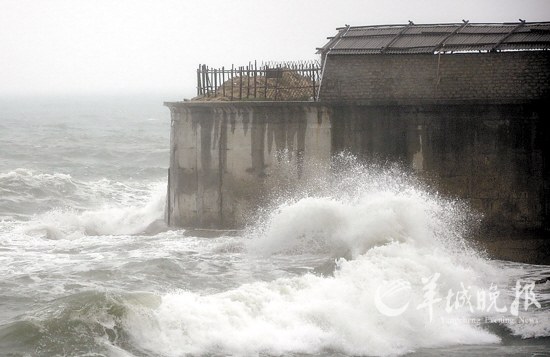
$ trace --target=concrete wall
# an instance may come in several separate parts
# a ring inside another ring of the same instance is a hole
[[[273,190],[283,171],[294,181],[299,177],[305,160],[326,162],[330,160],[331,149],[330,124],[327,107],[316,103],[290,102],[181,102],[167,104],[172,114],[171,147],[167,217],[169,225],[191,228],[242,228],[258,208],[267,201],[267,197]],[[277,165],[285,165],[285,170],[277,170]]]
[[[372,105],[271,102],[180,102],[168,104],[172,114],[171,152],[167,209],[167,219],[170,226],[222,229],[242,228],[253,219],[254,213],[269,201],[269,197],[286,184],[292,186],[297,184],[307,162],[317,162],[328,168],[332,154],[345,150],[365,160],[397,162],[421,176],[432,188],[445,196],[463,200],[484,217],[479,238],[495,257],[537,263],[550,263],[550,240],[546,239],[550,226],[550,151],[549,130],[550,111],[545,102],[514,104],[463,103],[459,104]]]
[[[532,100],[550,97],[550,51],[525,51],[519,52],[485,53],[469,53],[446,55],[421,54],[409,55],[328,55],[325,62],[320,96],[321,100],[328,102],[361,102],[367,104],[374,100],[397,103],[416,102],[420,101],[432,103],[439,101],[462,100],[481,100],[497,102],[515,100]]]
[[[446,196],[466,200],[474,209],[483,214],[483,235],[491,239],[517,238],[527,235],[545,236],[550,228],[549,216],[550,204],[550,176],[549,109],[544,103],[498,105],[488,104],[420,105],[386,106],[336,105],[332,107],[332,151],[348,150],[367,160],[398,162],[417,171],[436,190]]]
[[[346,150],[363,159],[399,162],[418,173],[445,195],[467,200],[472,207],[484,215],[484,226],[489,235],[501,237],[548,231],[550,203],[548,122],[550,111],[543,103],[498,105],[490,104],[419,105],[322,105],[314,103],[262,102],[243,103],[215,102],[204,103],[184,102],[168,104],[172,112],[171,159],[169,180],[168,221],[173,226],[208,228],[237,228],[245,225],[247,217],[266,202],[267,198],[284,179],[281,175],[291,175],[290,184],[300,175],[303,161],[317,161],[328,166],[331,154]],[[278,166],[283,161],[290,165]]]

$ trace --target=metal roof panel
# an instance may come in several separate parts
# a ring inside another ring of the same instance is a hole
[[[550,22],[527,23],[522,21],[517,23],[478,23],[434,24],[383,25],[340,28],[338,34],[318,51],[333,54],[349,54],[402,53],[433,53],[444,49],[445,52],[452,51],[480,51],[513,49],[515,50],[550,49]]]

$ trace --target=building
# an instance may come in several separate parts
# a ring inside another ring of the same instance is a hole
[[[303,163],[315,161],[330,165],[332,155],[344,150],[368,161],[399,162],[407,169],[414,171],[445,196],[462,200],[483,215],[482,228],[478,235],[498,258],[513,260],[549,263],[550,249],[550,22],[533,23],[521,22],[510,24],[445,24],[344,27],[319,50],[323,62],[318,101],[219,101],[166,103],[172,114],[171,152],[167,210],[167,220],[170,225],[191,228],[241,228],[249,223],[256,209],[263,206],[287,172],[294,176],[284,181],[291,184],[300,180]],[[289,157],[291,167],[278,165],[282,152]]]
[[[549,97],[550,63],[550,22],[536,23],[521,22],[509,24],[473,24],[466,21],[458,24],[400,25],[367,26],[339,28],[337,34],[324,46],[318,50],[323,62],[322,83],[320,93],[321,100],[330,102],[387,103],[427,102],[431,103],[455,101],[496,102],[511,102],[541,100]]]

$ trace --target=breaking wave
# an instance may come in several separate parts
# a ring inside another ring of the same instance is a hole
[[[173,289],[186,284],[184,278],[167,289],[143,293],[129,293],[112,289],[86,290],[48,302],[47,306],[1,327],[0,345],[10,344],[14,337],[28,340],[16,342],[50,354],[102,353],[113,356],[148,355],[171,356],[196,355],[292,355],[297,354],[398,355],[433,347],[492,344],[512,336],[544,338],[550,334],[549,299],[543,301],[540,295],[550,296],[547,284],[535,290],[544,306],[535,312],[521,310],[522,317],[536,317],[538,324],[516,324],[510,312],[513,300],[513,280],[521,275],[520,269],[503,269],[472,247],[468,239],[479,218],[461,202],[442,197],[399,168],[363,164],[343,155],[330,176],[314,175],[297,191],[280,197],[264,211],[264,216],[241,236],[230,238],[231,250],[224,239],[204,240],[174,235],[149,237],[149,245],[133,255],[139,271],[151,270],[151,265],[168,276],[184,276],[187,269],[195,271],[197,284],[204,285],[207,278],[240,267],[251,270],[232,274],[251,274],[245,283],[237,279],[213,288]],[[89,198],[78,200],[86,209],[67,208],[52,209],[31,217],[19,228],[22,234],[57,239],[67,239],[89,235],[139,234],[164,213],[165,183],[137,186],[102,181],[105,185],[75,180],[69,176],[16,172],[0,179],[27,182],[44,180],[57,183],[43,189],[64,190],[74,197],[86,196],[87,192],[119,192],[102,206],[94,206]],[[322,264],[274,279],[253,264],[270,264],[281,257],[297,265]],[[481,298],[491,291],[500,293],[500,300],[492,308],[488,299],[480,309]],[[457,293],[466,290],[472,292],[471,306],[458,299]],[[123,268],[115,264],[100,266],[107,275]],[[489,325],[482,321],[501,317],[513,319]],[[185,246],[188,256],[178,249]],[[67,351],[63,341],[70,341]],[[40,240],[49,244],[58,241]]]
[[[395,168],[387,170],[373,166],[363,166],[355,163],[340,173],[324,187],[316,187],[317,195],[310,188],[274,208],[261,223],[250,231],[247,244],[250,255],[282,255],[327,254],[335,260],[335,269],[325,274],[308,273],[301,276],[249,283],[224,292],[204,295],[189,291],[178,291],[162,295],[158,306],[154,309],[136,309],[128,311],[124,321],[130,339],[143,350],[169,356],[216,353],[241,355],[305,353],[309,354],[390,355],[402,354],[424,348],[466,344],[498,343],[502,338],[474,321],[496,313],[487,309],[474,311],[465,305],[449,309],[444,302],[449,293],[469,286],[473,293],[487,289],[493,284],[506,286],[496,267],[465,242],[471,222],[476,219],[462,203],[444,199],[424,188],[406,174]],[[427,291],[429,282],[434,282],[433,290]],[[425,303],[429,297],[435,299],[432,305]],[[509,304],[510,300],[502,300],[501,304]]]
[[[17,220],[24,220],[24,224],[18,226],[18,233],[42,236],[52,239],[73,238],[84,235],[113,235],[142,233],[153,223],[163,218],[166,190],[166,182],[149,183],[131,182],[125,183],[103,179],[92,181],[86,181],[75,179],[69,175],[57,173],[42,173],[26,169],[19,169],[0,175],[0,192],[2,196],[0,203],[0,211],[10,212],[4,216]]]

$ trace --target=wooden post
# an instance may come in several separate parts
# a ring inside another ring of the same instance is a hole
[[[254,98],[257,98],[257,62],[255,59],[254,68]]]
[[[211,96],[212,94],[212,83],[214,83],[214,81],[212,79],[212,75],[214,72],[215,71],[211,68],[209,68],[208,71],[208,96]]]
[[[249,64],[247,67],[247,100],[250,96],[250,61]]]
[[[209,95],[212,95],[213,87],[213,81],[212,76],[214,72],[214,69],[209,68],[208,73],[208,79],[209,91]]]
[[[201,85],[201,72],[200,70],[201,66],[199,63],[199,68],[197,70],[197,96],[200,96],[202,94]]]
[[[315,73],[315,69],[313,65],[311,65],[311,73],[312,83],[312,87],[313,97],[312,95],[313,101],[316,101],[316,82]]]
[[[208,67],[207,74],[207,83],[209,96],[212,96],[212,84],[213,82],[212,77],[213,69],[209,68]]]
[[[268,78],[267,80],[268,65],[264,65],[263,69],[264,71],[264,81],[265,79],[264,88],[264,99],[268,100],[267,99],[267,92]]]
[[[222,93],[223,97],[225,97],[225,69],[222,65]]]
[[[217,69],[214,69],[214,88],[213,92],[215,97],[217,95],[217,91],[218,85],[217,86],[218,80],[218,74]]]
[[[207,66],[206,65],[202,65],[202,80],[203,90],[203,94],[208,96],[207,79],[206,81],[207,72],[206,74],[207,68]]]
[[[231,91],[230,98],[232,102],[234,98],[233,92],[234,92],[233,84],[234,86],[234,66],[232,63],[231,74]]]
[[[273,98],[276,102],[278,100],[279,92],[279,87],[278,89],[279,81],[279,75],[277,74],[275,74],[275,79],[274,94]],[[280,69],[281,70],[280,66],[277,66],[276,69],[277,73]]]
[[[239,100],[242,100],[243,78],[243,66],[239,67]]]

